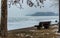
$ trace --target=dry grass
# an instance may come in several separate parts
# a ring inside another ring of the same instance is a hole
[[[26,30],[18,32],[15,32],[9,33],[8,38],[56,38],[60,37],[60,35],[56,34],[55,33],[57,32],[52,30],[57,29],[57,27],[53,27],[55,28],[44,29],[38,30]]]
[[[58,29],[58,27],[53,27],[52,25],[49,29],[40,29],[40,30],[21,30],[21,31],[17,31],[17,32],[13,31],[12,32],[11,31],[8,33],[8,38],[59,38],[60,37],[60,35],[56,34],[56,31],[53,30]],[[52,28],[53,27],[53,28]]]

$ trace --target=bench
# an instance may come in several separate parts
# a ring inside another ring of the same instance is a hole
[[[37,29],[41,29],[44,25],[44,29],[48,29],[50,25],[51,21],[46,21],[44,22],[40,22],[39,25],[35,25],[36,28],[37,26]]]

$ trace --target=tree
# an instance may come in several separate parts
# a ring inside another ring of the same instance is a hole
[[[40,7],[40,8],[45,6],[41,6],[44,5],[44,1],[47,1],[45,0],[36,0],[34,1],[36,1],[36,6],[34,2],[33,3],[34,0],[27,0],[26,0],[26,4],[30,7],[34,7],[32,6],[36,7]],[[21,9],[22,7],[23,2],[24,4],[24,0],[10,0],[8,1],[9,3],[9,9],[12,5],[16,5],[16,7],[18,3],[20,6],[19,8]],[[58,6],[59,2],[59,0],[49,0],[51,3],[52,1],[52,5],[49,7],[56,5],[54,6]],[[53,3],[53,2],[54,2],[55,3]],[[41,4],[43,5],[40,5]]]
[[[40,3],[43,4],[45,3],[43,2],[47,0],[35,0],[36,1],[37,4],[35,6],[35,3],[33,3],[34,0],[32,1],[33,0],[26,0],[26,4],[30,7],[34,7],[32,6],[36,7],[40,6],[40,8],[45,6],[41,6]],[[23,2],[24,4],[24,0],[11,0],[7,1],[9,2],[8,6],[9,4],[9,9],[12,5],[16,5],[16,7],[18,3],[20,6],[19,8],[21,9],[22,7]]]
[[[7,38],[7,0],[1,0],[1,34],[0,34],[2,37],[3,38]]]
[[[58,31],[60,34],[60,6],[59,9],[59,27]],[[60,0],[59,1],[59,7],[60,5]]]

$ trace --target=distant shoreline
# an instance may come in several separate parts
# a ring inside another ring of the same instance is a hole
[[[18,17],[37,17],[37,16],[18,16]],[[59,15],[57,17],[59,17]],[[15,18],[16,16],[14,16]],[[47,17],[49,17],[48,15]],[[53,18],[54,16],[52,16]],[[38,17],[40,17],[38,16]],[[44,17],[46,17],[44,16]],[[13,17],[13,16],[12,16]],[[9,17],[8,18],[9,18]]]

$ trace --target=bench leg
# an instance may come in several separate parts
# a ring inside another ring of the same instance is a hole
[[[48,26],[44,26],[44,29],[48,29],[50,27]]]
[[[37,27],[38,31],[39,30],[43,27]]]

